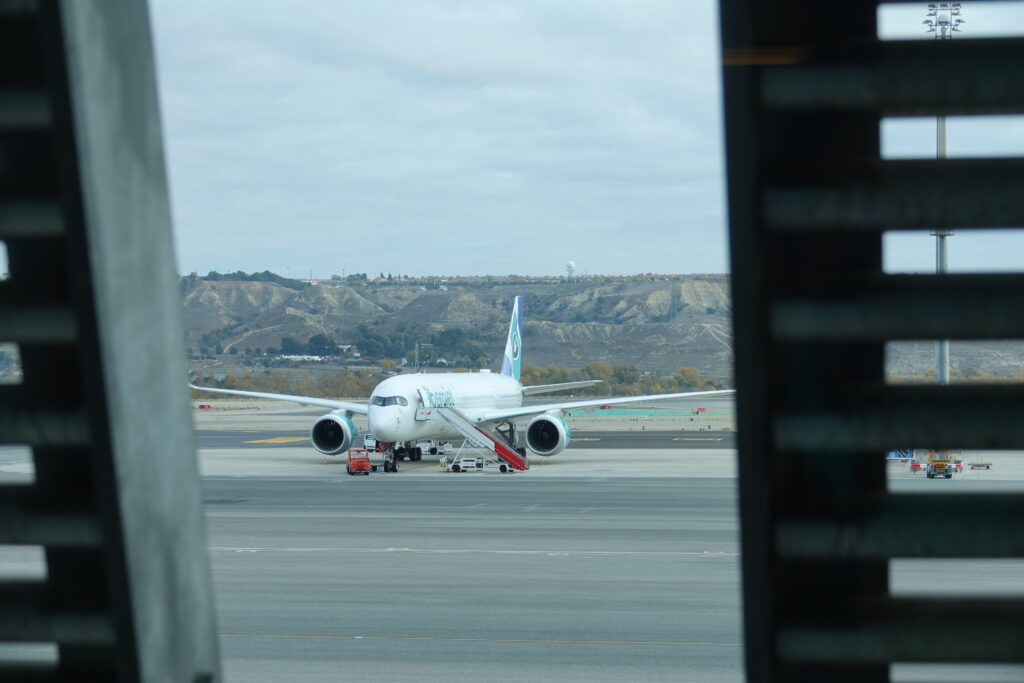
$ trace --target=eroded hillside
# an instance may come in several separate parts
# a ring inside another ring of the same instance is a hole
[[[447,291],[428,291],[417,285],[394,284],[320,285],[297,291],[270,282],[192,282],[183,295],[188,344],[197,351],[215,341],[226,353],[279,346],[285,335],[303,340],[320,333],[343,343],[351,343],[361,323],[386,332],[416,323],[431,331],[458,328],[473,334],[495,366],[502,350],[512,298],[520,294],[525,297],[524,358],[529,364],[579,367],[595,360],[670,374],[683,365],[696,367],[709,376],[726,377],[731,371],[730,321],[727,278],[723,276],[698,276],[682,279],[635,280],[603,283],[577,281],[536,284],[499,283],[449,287]]]

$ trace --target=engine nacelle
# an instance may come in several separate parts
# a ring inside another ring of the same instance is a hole
[[[526,444],[529,449],[540,456],[550,456],[559,453],[569,445],[571,432],[569,427],[561,416],[556,414],[543,414],[535,417],[528,424],[525,435]]]
[[[356,430],[354,423],[343,411],[335,411],[319,418],[312,428],[311,433],[311,440],[315,449],[326,455],[338,455],[348,450],[352,445]]]

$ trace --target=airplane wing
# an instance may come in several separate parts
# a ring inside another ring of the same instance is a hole
[[[310,397],[258,392],[203,387],[189,384],[192,389],[207,392],[284,401],[324,407],[334,409],[340,409],[359,414],[367,414],[368,406],[365,404]]]
[[[498,409],[467,409],[463,411],[465,415],[476,422],[492,422],[514,418],[528,417],[556,410],[592,409],[599,406],[683,398],[697,398],[728,395],[736,393],[734,389],[724,390],[704,391],[614,398],[603,398],[587,400],[524,406],[516,408]]]
[[[602,382],[601,380],[584,380],[554,384],[525,386],[521,389],[524,396],[544,393],[548,393],[592,386]]]

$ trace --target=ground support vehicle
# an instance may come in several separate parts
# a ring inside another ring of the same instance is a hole
[[[445,456],[440,459],[439,463],[441,468],[446,471],[453,472],[496,471],[503,473],[514,472],[515,470],[507,463],[497,459],[478,456],[463,456],[457,455],[452,457]]]
[[[443,454],[441,455],[447,454],[451,451],[453,447],[451,443],[446,441],[445,442],[437,441],[431,441],[420,443],[428,443],[430,447],[427,447],[428,453],[432,455]]]
[[[348,452],[348,460],[346,466],[346,471],[349,475],[353,475],[361,474],[368,475],[372,472],[376,472],[381,469],[384,472],[398,472],[398,463],[390,451],[383,454],[380,465],[374,464],[370,458],[370,451],[366,449],[350,449]]]
[[[368,475],[377,468],[371,464],[369,457],[369,452],[365,449],[350,449],[347,456],[346,473],[352,476],[359,474]]]
[[[931,448],[928,452],[928,465],[926,473],[927,478],[934,478],[943,477],[947,479],[952,478],[954,470],[951,451],[947,450],[938,451]]]

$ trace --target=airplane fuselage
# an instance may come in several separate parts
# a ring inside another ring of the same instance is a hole
[[[453,407],[463,410],[477,408],[499,409],[520,407],[523,399],[522,387],[519,381],[503,374],[483,373],[447,373],[398,375],[382,381],[373,391],[367,411],[369,430],[378,441],[393,443],[423,440],[457,440],[463,438],[455,428],[437,414],[436,408]]]

